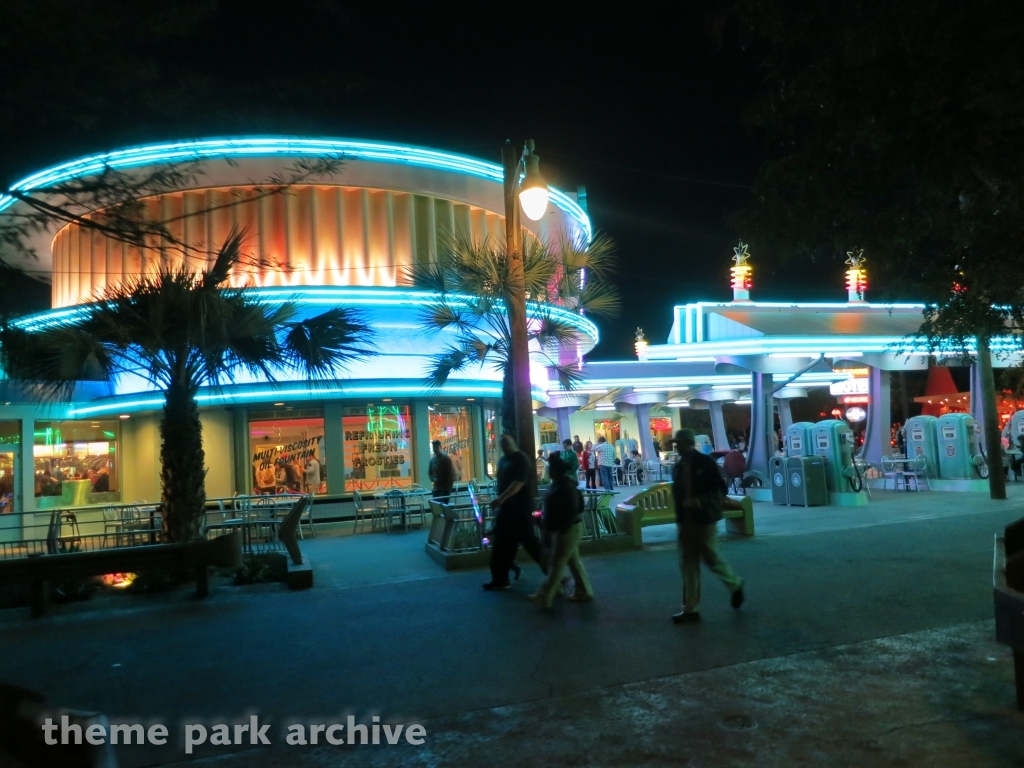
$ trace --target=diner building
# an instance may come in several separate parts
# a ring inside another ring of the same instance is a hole
[[[428,330],[421,315],[434,296],[407,283],[404,268],[434,258],[447,232],[474,238],[505,238],[501,167],[470,157],[416,147],[368,141],[283,138],[254,138],[179,142],[126,149],[73,161],[33,174],[14,187],[27,193],[57,182],[94,176],[105,168],[141,172],[167,163],[202,163],[192,183],[142,200],[153,219],[176,222],[176,235],[194,254],[211,251],[235,226],[247,229],[255,263],[233,274],[231,283],[267,303],[297,301],[302,312],[314,314],[339,304],[361,310],[376,332],[379,354],[358,361],[336,380],[314,384],[287,375],[274,382],[240,376],[199,393],[210,498],[298,489],[316,491],[322,516],[331,516],[331,503],[382,488],[426,484],[431,441],[440,440],[461,481],[493,475],[496,466],[501,374],[489,366],[455,373],[441,389],[423,385],[430,356],[444,349],[444,334]],[[671,334],[662,345],[638,338],[635,359],[594,362],[585,359],[600,339],[594,323],[564,307],[544,307],[574,325],[578,341],[567,362],[579,365],[583,378],[572,391],[562,389],[536,349],[532,369],[537,446],[550,446],[576,434],[584,441],[604,436],[622,453],[635,447],[646,460],[665,448],[685,408],[709,411],[714,448],[728,449],[722,407],[750,408],[748,468],[766,473],[776,412],[784,430],[790,420],[790,405],[816,387],[828,387],[843,403],[842,417],[867,419],[866,457],[876,461],[890,450],[890,372],[934,365],[935,353],[907,339],[921,324],[923,305],[868,303],[864,269],[847,275],[847,301],[812,303],[751,301],[751,274],[745,250],[736,249],[732,299],[674,306]],[[0,513],[159,499],[159,425],[163,396],[140,378],[125,376],[107,384],[80,383],[71,402],[44,404],[20,394],[18,386],[6,381],[0,421]],[[32,270],[44,269],[52,286],[52,309],[18,320],[24,328],[39,328],[80,311],[105,289],[133,275],[151,274],[184,258],[179,252],[134,248],[74,222],[38,234]],[[525,221],[524,237],[546,239],[561,234],[586,240],[593,236],[583,197],[552,189],[547,213],[537,222]],[[287,193],[249,199],[261,180],[282,176],[293,161],[327,155],[344,157],[344,168],[335,178],[296,186]],[[314,457],[321,467],[315,488],[306,487],[302,469]],[[18,211],[19,202],[0,196],[0,215]],[[999,366],[1016,364],[1019,354],[997,356]]]

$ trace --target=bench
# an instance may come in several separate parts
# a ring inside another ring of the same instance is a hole
[[[1024,517],[1006,527],[1004,535],[996,535],[993,572],[993,593],[997,641],[1012,648],[1014,660],[1016,693],[1018,710],[1024,711]]]
[[[625,499],[616,506],[616,517],[622,530],[632,535],[634,542],[638,547],[642,545],[642,527],[675,523],[675,509],[671,482],[655,484]],[[727,497],[740,505],[740,509],[723,509],[727,532],[750,536],[754,535],[753,503],[749,496],[731,496]]]
[[[31,584],[31,604],[33,617],[46,614],[48,599],[48,581],[72,579],[113,573],[134,572],[150,569],[171,569],[194,568],[196,572],[196,595],[203,598],[209,594],[209,567],[238,567],[241,563],[241,540],[238,534],[230,534],[206,541],[114,548],[104,550],[58,554],[37,554],[22,558],[0,561],[0,584],[27,583]]]

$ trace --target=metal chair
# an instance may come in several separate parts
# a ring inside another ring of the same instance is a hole
[[[908,479],[913,479],[915,490],[920,492],[922,480],[926,490],[930,490],[927,472],[927,461],[924,456],[920,456],[915,459],[907,462],[903,472],[904,484],[905,488]]]
[[[401,490],[393,489],[388,491],[384,494],[384,498],[386,506],[385,511],[385,526],[388,533],[392,532],[394,521],[394,516],[398,514],[406,533],[408,530],[408,509],[405,495]]]
[[[103,509],[104,532],[103,541],[103,547],[108,547],[108,537],[112,533],[115,547],[120,546],[123,530],[123,524],[120,510],[114,506],[108,506]]]
[[[315,498],[315,493],[310,493],[308,502],[300,516],[297,528],[300,538],[304,538],[302,531],[302,524],[306,522],[312,536],[316,538],[315,530],[313,526],[313,520],[312,511]]]
[[[888,480],[891,478],[894,483],[894,490],[898,490],[903,479],[900,467],[896,462],[894,457],[887,456],[883,456],[881,460],[881,472],[883,480],[883,490],[886,489]]]
[[[360,530],[360,528],[366,526],[368,515],[371,527],[371,531],[375,529],[376,516],[373,509],[368,510],[361,494],[359,491],[353,491],[353,501],[355,513],[354,517],[353,536]]]
[[[625,469],[623,475],[624,485],[630,486],[639,485],[638,474],[637,475],[638,466],[637,462],[631,461]]]

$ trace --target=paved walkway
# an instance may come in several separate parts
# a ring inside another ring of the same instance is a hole
[[[303,543],[316,567],[317,587],[304,593],[286,593],[277,585],[217,590],[210,600],[197,602],[186,593],[88,602],[34,623],[21,611],[0,611],[0,679],[44,692],[50,702],[109,713],[114,720],[160,720],[177,732],[182,722],[259,714],[276,729],[288,721],[333,722],[345,714],[427,724],[429,739],[425,749],[385,747],[355,756],[311,748],[273,749],[239,756],[223,765],[487,765],[565,764],[589,743],[579,765],[793,765],[802,761],[881,765],[963,765],[951,756],[970,755],[972,764],[1012,766],[1024,756],[1024,720],[1012,711],[1011,654],[990,642],[992,533],[1024,513],[1024,488],[1011,487],[1012,500],[996,503],[979,494],[878,494],[872,507],[853,510],[757,508],[758,537],[726,540],[722,551],[749,583],[747,606],[734,613],[719,585],[707,584],[702,624],[677,628],[667,620],[681,599],[675,551],[653,530],[649,549],[587,559],[598,600],[542,613],[522,597],[539,583],[537,568],[527,565],[522,581],[503,594],[482,593],[483,571],[445,574],[422,553],[424,534],[323,537]],[[122,749],[123,766],[167,764],[185,759],[179,746]],[[203,747],[194,757],[209,757],[235,749]],[[750,717],[759,727],[742,730]]]

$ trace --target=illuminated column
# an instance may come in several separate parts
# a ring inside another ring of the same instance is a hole
[[[773,376],[769,373],[752,372],[751,401],[751,423],[747,462],[747,471],[758,471],[767,483],[768,467],[771,452],[771,442],[769,436],[769,430],[774,428],[774,411],[772,394],[773,384]]]
[[[984,421],[982,406],[982,394],[983,388],[981,384],[980,370],[977,363],[973,362],[970,366],[970,415],[975,419],[978,438],[982,446],[985,446]]]
[[[791,400],[796,398],[807,397],[807,392],[805,389],[796,387],[785,387],[774,394],[778,409],[781,429],[783,437],[793,422],[791,407]]]
[[[869,463],[880,463],[882,458],[891,454],[890,372],[873,366],[869,368],[868,378],[869,401],[867,409],[868,413],[862,455]]]
[[[731,285],[733,292],[733,301],[737,302],[750,300],[749,292],[752,287],[752,268],[747,262],[750,257],[748,250],[748,245],[740,241],[738,246],[734,247],[734,265],[731,269]]]
[[[733,402],[739,398],[739,392],[732,390],[720,390],[708,389],[696,393],[689,400],[691,409],[709,409],[712,427],[712,434],[715,450],[729,450],[729,446],[726,428],[724,420],[723,405],[727,402]]]
[[[638,403],[635,407],[639,433],[638,438],[642,460],[653,460],[656,456],[654,449],[654,443],[650,428],[650,411],[651,405],[646,403]]]
[[[863,255],[863,249],[847,252],[846,264],[850,266],[846,272],[846,283],[848,294],[848,302],[853,303],[864,303],[867,284],[867,272],[864,266],[866,259]]]
[[[558,437],[559,443],[572,437],[570,433],[571,428],[569,419],[571,412],[576,409],[572,409],[565,407],[555,409]]]

